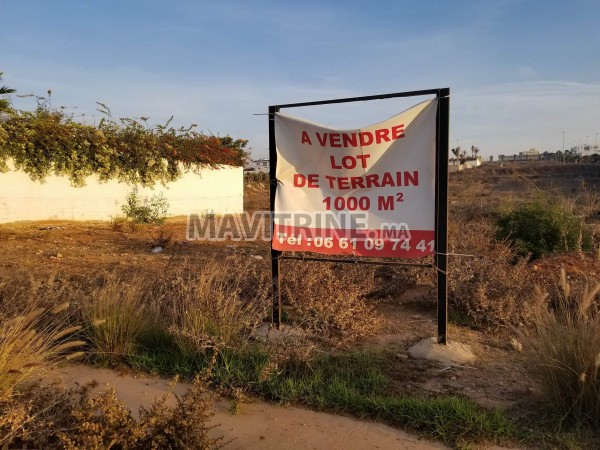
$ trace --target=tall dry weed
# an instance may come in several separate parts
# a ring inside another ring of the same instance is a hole
[[[108,275],[101,285],[92,290],[88,298],[81,302],[81,312],[84,323],[84,333],[92,347],[94,354],[110,362],[114,363],[135,352],[135,348],[139,337],[144,327],[150,324],[153,316],[144,301],[147,285],[146,281],[142,276],[126,282],[113,275]]]
[[[538,385],[543,399],[552,415],[557,417],[560,425],[582,425],[600,428],[600,311],[597,299],[600,288],[600,283],[591,288],[586,285],[577,295],[573,294],[564,269],[561,269],[560,294],[554,298],[541,289],[536,290],[534,321],[525,329],[517,329],[529,372]]]
[[[192,354],[203,351],[209,348],[238,347],[245,344],[256,327],[267,317],[269,288],[265,278],[257,277],[253,265],[238,262],[210,259],[197,266],[187,265],[172,270],[156,289],[166,306],[165,311],[170,330],[181,350]]]
[[[139,450],[154,449],[177,450],[222,448],[223,437],[215,435],[214,426],[207,423],[214,414],[211,397],[201,383],[197,383],[182,396],[175,396],[175,405],[171,407],[166,402],[167,398],[174,395],[171,391],[154,402],[150,408],[140,408],[139,419],[135,419],[128,408],[116,396],[113,389],[98,393],[91,392],[95,385],[90,384],[69,390],[55,383],[47,386],[36,384],[29,385],[16,396],[0,402],[0,444],[1,448],[78,449],[124,449]]]
[[[31,303],[21,314],[11,317],[0,310],[0,400],[10,397],[18,385],[39,376],[44,373],[46,369],[60,361],[71,360],[82,356],[81,348],[86,342],[76,339],[72,336],[80,330],[80,326],[67,327],[64,319],[60,317],[70,305],[64,302],[49,310]]]
[[[35,304],[36,306],[50,309],[54,306],[68,301],[73,303],[80,297],[81,289],[79,283],[72,280],[68,280],[53,271],[37,273],[30,267],[24,266],[0,272],[0,303],[2,307],[2,314],[7,315],[17,314]]]
[[[497,327],[527,321],[529,316],[530,300],[533,294],[532,277],[525,260],[520,258],[507,241],[495,239],[495,227],[486,219],[466,221],[453,220],[450,224],[449,233],[449,252],[468,256],[451,256],[448,275],[449,299],[454,308],[467,316],[478,325]]]
[[[575,201],[574,211],[585,218],[596,218],[600,212],[600,193],[595,185],[590,185],[590,183],[586,182],[584,178],[580,178],[579,188],[573,197]]]
[[[374,279],[367,282],[366,287],[372,286],[372,291],[365,295],[369,298],[397,298],[409,289],[417,285],[426,286],[433,288],[435,285],[435,272],[429,268],[414,266],[395,266],[383,265],[375,268],[374,273]],[[422,264],[431,263],[433,260],[426,261]]]
[[[316,337],[324,339],[333,344],[342,345],[359,338],[374,334],[379,326],[381,319],[373,304],[364,298],[374,289],[374,271],[364,266],[355,266],[351,264],[342,264],[286,261],[282,266],[282,272],[285,282],[283,286],[286,300],[291,307],[291,319],[306,329],[312,331]]]

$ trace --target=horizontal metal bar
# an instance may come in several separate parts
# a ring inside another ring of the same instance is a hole
[[[439,89],[432,89],[386,94],[336,99],[286,104],[276,105],[279,108],[287,108],[320,105],[329,104],[344,103],[360,101],[378,100],[392,98],[407,97],[429,95],[444,96],[444,91],[448,91],[448,88],[443,88]]]
[[[379,261],[352,259],[321,258],[315,257],[308,257],[288,255],[282,255],[278,256],[279,259],[292,260],[313,261],[328,262],[361,264],[372,265],[405,266],[421,267],[428,268],[432,268],[435,266],[432,264],[410,263],[406,263],[394,261]]]

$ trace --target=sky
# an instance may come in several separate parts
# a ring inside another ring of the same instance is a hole
[[[450,145],[468,149],[475,144],[484,158],[536,148],[540,151],[556,151],[575,145],[600,141],[600,0],[542,1],[524,0],[344,1],[110,0],[0,0],[0,72],[4,72],[3,83],[23,94],[45,95],[50,88],[53,106],[64,106],[82,122],[98,122],[97,100],[108,105],[116,117],[150,117],[151,123],[164,123],[172,114],[176,125],[196,124],[202,132],[248,139],[254,159],[268,156],[268,129],[266,113],[269,105],[447,87],[451,89]],[[384,120],[427,98],[414,98],[301,108],[285,111],[318,122],[340,128],[357,128]],[[32,99],[13,98],[15,107],[26,109],[36,106]]]

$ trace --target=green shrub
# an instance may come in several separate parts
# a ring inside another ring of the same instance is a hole
[[[521,256],[531,255],[531,259],[536,259],[547,253],[590,250],[593,246],[590,232],[583,220],[560,205],[552,203],[545,197],[538,197],[531,201],[520,204],[507,212],[501,213],[497,222],[498,230],[497,236],[502,239],[507,239],[511,241]]]
[[[192,130],[196,125],[185,128],[174,128],[168,124],[149,127],[144,118],[137,120],[126,118],[114,120],[105,105],[100,104],[100,111],[106,115],[97,126],[79,123],[61,110],[52,109],[47,102],[42,101],[34,112],[9,109],[4,112],[6,118],[0,125],[0,172],[8,170],[10,161],[15,168],[28,174],[32,180],[42,182],[51,174],[68,177],[74,186],[83,186],[87,176],[96,175],[100,181],[115,180],[152,187],[157,182],[165,183],[178,179],[185,170],[197,170],[207,166],[229,165],[242,166],[247,158],[247,140],[207,135]]]
[[[169,203],[162,193],[153,196],[149,199],[142,200],[139,195],[137,189],[133,189],[126,199],[126,204],[122,206],[122,210],[126,217],[136,224],[142,223],[163,224],[168,213]]]

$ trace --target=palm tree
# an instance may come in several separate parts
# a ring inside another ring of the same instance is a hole
[[[462,147],[458,146],[455,149],[451,149],[456,158],[459,162],[460,164],[464,164],[464,163],[466,159],[466,151],[461,150],[461,148]]]
[[[5,86],[0,86],[0,95],[4,95],[16,92],[15,89],[12,89]],[[0,98],[0,111],[1,111],[8,108],[9,106],[9,100]],[[0,81],[1,83],[2,79],[3,72],[0,72]]]

